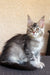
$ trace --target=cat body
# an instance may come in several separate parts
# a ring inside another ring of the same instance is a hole
[[[9,40],[7,41],[3,49],[3,51],[0,57],[0,62],[6,64],[4,63],[9,62],[13,64],[14,63],[21,65],[21,64],[25,63],[29,62],[28,63],[37,68],[41,68],[41,69],[45,66],[44,63],[40,62],[40,52],[43,45],[43,30],[42,29],[44,28],[41,29],[38,25],[37,23],[33,23],[28,15],[28,24],[27,33],[25,34],[19,34],[13,37]],[[43,21],[44,17],[41,17],[43,18],[39,21]],[[12,66],[13,66],[13,65],[12,64]],[[19,68],[20,68],[20,67],[19,66]]]

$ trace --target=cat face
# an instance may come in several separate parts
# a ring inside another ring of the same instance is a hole
[[[27,30],[27,34],[32,37],[37,38],[42,37],[44,33],[44,16],[36,23],[35,23],[31,20],[29,16],[28,17],[28,23]]]

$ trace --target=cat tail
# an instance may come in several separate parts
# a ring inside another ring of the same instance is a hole
[[[0,66],[7,67],[7,68],[11,68],[11,69],[17,69],[17,70],[36,70],[36,68],[31,65],[28,62],[27,63],[23,63],[23,64],[17,64],[17,63],[13,63],[9,61],[3,61],[0,59]],[[1,58],[1,57],[0,57]]]
[[[35,70],[36,68],[32,66],[29,66],[31,65],[27,63],[23,64],[18,65],[20,64],[10,62],[0,61],[0,65],[6,67],[13,69],[22,70]]]
[[[27,62],[26,62],[22,64],[14,63],[10,61],[5,59],[3,61],[3,57],[4,56],[0,55],[0,66],[8,67],[8,68],[20,70],[35,70],[36,68],[29,64],[31,63]]]

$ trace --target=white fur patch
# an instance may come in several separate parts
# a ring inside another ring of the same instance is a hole
[[[18,57],[18,56],[11,56],[9,57],[10,62],[13,62],[13,63],[18,63],[19,65],[20,63],[27,62],[27,58],[25,57],[25,58],[21,57],[20,56]],[[20,58],[19,58],[20,57]]]
[[[10,56],[9,59],[11,62],[16,63],[20,63],[18,61],[19,59],[18,58],[14,56]]]
[[[46,66],[45,65],[43,62],[31,61],[30,60],[30,64],[35,67],[37,68],[44,69],[42,68]]]
[[[38,51],[40,51],[43,45],[43,38],[42,37],[38,39],[36,40],[38,41],[31,41],[31,46],[32,50],[31,48],[33,54]]]

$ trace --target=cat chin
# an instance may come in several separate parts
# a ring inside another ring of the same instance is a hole
[[[30,39],[36,39],[34,40],[41,41],[43,38],[43,36],[34,35],[33,33],[32,33],[28,35],[32,38]]]

